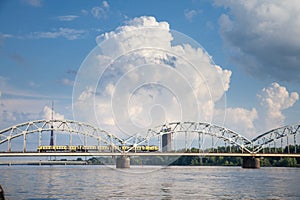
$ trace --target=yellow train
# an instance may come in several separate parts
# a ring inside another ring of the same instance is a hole
[[[88,152],[101,151],[101,152],[106,151],[110,151],[113,149],[109,146],[86,146],[82,145],[74,146],[76,145],[71,146],[67,145],[60,145],[46,146],[40,145],[42,146],[38,146],[37,151],[40,152]],[[153,145],[149,146],[144,145],[140,145],[135,147],[131,146],[118,146],[114,149],[116,150],[127,151],[130,149],[132,150],[129,150],[135,152],[140,152],[151,151],[149,152],[157,151],[159,150],[158,146]]]
[[[144,151],[149,151],[154,152],[152,151],[157,151],[159,150],[158,146],[151,145],[151,146],[140,145],[135,147],[131,146],[119,146],[119,149],[123,151],[126,151],[130,149],[131,148],[132,148],[131,151],[135,151],[139,152]]]
[[[69,152],[80,152],[97,151],[102,151],[109,150],[111,149],[107,146],[85,146],[81,145],[77,146],[61,145],[54,145],[52,146],[38,146],[37,151],[40,152],[51,152],[56,151],[60,152],[64,151]]]

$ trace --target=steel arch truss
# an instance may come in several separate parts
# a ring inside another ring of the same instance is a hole
[[[265,133],[260,135],[252,140],[253,149],[252,151],[253,153],[257,153],[263,149],[263,148],[272,143],[280,139],[288,138],[290,136],[294,137],[294,140],[296,140],[296,135],[299,134],[300,134],[300,124],[296,124],[298,125],[293,125],[283,126],[283,127],[271,130]]]
[[[26,151],[26,135],[34,133],[40,133],[40,137],[43,132],[48,132],[52,130],[59,132],[66,132],[70,134],[81,134],[85,137],[91,137],[97,139],[99,143],[101,142],[109,146],[114,147],[117,145],[122,144],[122,139],[112,134],[88,124],[81,122],[74,121],[70,120],[35,120],[37,121],[32,121],[20,124],[4,129],[0,131],[0,144],[7,142],[8,144],[8,151],[11,151],[11,140],[18,137],[24,137],[24,151]],[[119,149],[117,148],[111,148],[114,149]]]
[[[208,123],[194,122],[174,122],[168,123],[149,129],[145,135],[136,134],[124,140],[106,131],[85,123],[71,120],[37,120],[19,124],[2,130],[0,132],[0,144],[8,142],[8,152],[11,152],[11,141],[16,138],[23,137],[24,144],[23,147],[23,151],[26,152],[26,135],[36,133],[41,136],[43,132],[55,131],[56,132],[66,132],[70,134],[80,134],[85,137],[90,137],[95,138],[98,142],[98,144],[102,143],[113,148],[110,149],[125,153],[132,150],[139,145],[149,145],[149,141],[154,138],[167,134],[185,133],[190,134],[194,133],[203,134],[219,139],[230,145],[234,145],[241,148],[242,152],[253,153],[257,153],[265,147],[278,140],[288,139],[288,137],[293,137],[296,145],[296,138],[297,134],[300,134],[300,124],[286,126],[276,129],[274,129],[258,136],[251,140],[233,131],[223,127]],[[121,150],[116,147],[126,145],[132,147],[124,151]]]
[[[135,137],[136,142],[137,140],[137,145],[150,140],[151,138],[164,135],[166,134],[177,133],[200,133],[214,137],[220,139],[229,144],[239,146],[242,150],[250,153],[252,151],[245,145],[250,143],[252,142],[248,139],[239,134],[232,131],[226,128],[215,125],[209,123],[193,122],[173,122],[171,123],[167,123],[148,130],[148,132],[146,138],[139,137]]]

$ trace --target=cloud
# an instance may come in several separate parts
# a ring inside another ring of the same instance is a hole
[[[100,7],[93,7],[91,11],[91,13],[94,17],[99,19],[102,15],[104,17],[106,12],[105,12],[104,8]]]
[[[94,17],[98,19],[102,18],[106,18],[109,11],[110,6],[109,5],[107,1],[103,1],[102,4],[102,6],[98,6],[94,7],[91,9],[91,13]]]
[[[2,97],[0,99],[0,130],[5,128],[11,126],[29,121],[40,119],[51,119],[51,108],[47,106],[45,106],[46,101],[41,99],[26,99]],[[61,113],[54,112],[54,119],[64,119],[64,115],[60,114]],[[43,108],[42,110],[41,112],[41,108]]]
[[[6,38],[12,38],[15,37],[11,34],[6,34],[0,33],[0,40],[4,40]]]
[[[299,99],[299,95],[295,92],[289,93],[285,87],[281,86],[277,83],[272,83],[269,87],[265,88],[263,88],[261,92],[258,95],[259,100],[262,107],[261,114],[262,118],[264,121],[266,130],[284,125],[285,117],[282,111],[289,108],[293,106],[295,102]]]
[[[108,9],[110,7],[107,1],[103,1],[102,4],[103,7]]]
[[[190,22],[192,22],[194,18],[195,17],[200,13],[203,11],[198,11],[191,9],[193,10],[185,9],[184,11],[184,15],[186,19]]]
[[[9,105],[12,102],[9,102],[5,99],[3,97],[3,93],[4,92],[0,91],[0,130],[5,127],[12,125],[13,122],[15,122],[23,116],[26,115],[22,112],[17,112],[17,111],[12,109]],[[2,89],[2,85],[3,81],[1,76],[0,79],[0,85]]]
[[[58,19],[60,21],[72,21],[78,18],[80,16],[72,15],[66,15],[62,16],[59,16],[55,18]]]
[[[2,45],[7,38],[12,38],[15,36],[11,34],[6,34],[0,33],[0,47]]]
[[[258,113],[257,111],[254,107],[250,110],[244,108],[238,107],[234,108],[227,108],[224,110],[217,110],[216,113],[218,119],[216,120],[221,124],[221,120],[225,120],[224,122],[224,126],[248,138],[252,138],[257,135],[256,127],[255,126],[254,121],[259,118],[258,117]],[[225,119],[221,119],[224,115],[224,111],[226,112]]]
[[[64,78],[58,82],[62,84],[64,85],[71,86],[73,86],[74,82],[74,81],[67,78]]]
[[[89,87],[85,89],[80,95],[77,100],[80,102],[78,103],[83,103],[87,101],[88,100],[93,97],[94,93],[92,89],[92,88]]]
[[[0,119],[2,123],[0,124],[4,124],[8,122],[10,123],[15,121],[17,120],[17,116],[15,116],[15,114],[6,110],[1,110]]]
[[[89,11],[85,9],[82,9],[81,12],[82,15],[88,15],[89,13]]]
[[[31,87],[35,87],[33,88],[39,87],[39,83],[38,85],[37,83],[33,81],[29,81],[29,86]]]
[[[30,33],[26,35],[20,36],[22,35],[3,34],[0,33],[0,45],[2,44],[4,40],[8,38],[23,39],[50,39],[61,38],[59,37],[65,38],[68,40],[75,40],[84,38],[85,36],[88,32],[87,30],[78,29],[66,28],[63,27],[59,28],[50,30],[52,31],[40,32],[36,32]],[[20,59],[15,57],[20,56],[18,55],[12,55],[13,58],[13,56],[20,61]]]
[[[41,7],[42,5],[42,1],[40,0],[23,0],[21,1],[31,6],[36,7]]]
[[[65,38],[69,40],[74,40],[83,38],[87,31],[83,30],[72,29],[68,28],[61,28],[57,29],[52,30],[54,31],[44,32],[35,32],[29,37],[37,39],[45,38],[52,39],[61,37]]]
[[[45,119],[49,119],[48,120],[52,119],[52,114],[53,112],[53,119],[57,119],[61,120],[64,119],[64,115],[61,114],[54,111],[52,112],[52,108],[51,108],[47,106],[46,105],[40,115]]]
[[[23,89],[16,88],[10,84],[10,79],[5,77],[0,76],[0,89],[1,93],[0,98],[0,129],[5,128],[12,125],[32,120],[42,119],[41,118],[45,114],[41,114],[41,109],[46,105],[54,99],[53,95],[46,96],[33,91],[32,92],[28,86],[27,89],[21,88]],[[60,103],[64,102],[64,100],[70,100],[70,97],[63,97],[55,97],[55,99],[59,99]],[[37,85],[34,83],[28,83],[31,85],[35,87]]]
[[[231,72],[213,63],[210,56],[199,46],[193,46],[187,41],[181,40],[187,36],[171,30],[169,25],[166,21],[159,22],[154,17],[142,16],[130,20],[112,32],[105,33],[97,37],[98,46],[88,55],[78,72],[74,85],[73,100],[74,116],[76,120],[97,124],[104,129],[117,133],[132,134],[168,121],[212,121],[216,102],[222,101],[224,94],[230,87]]]
[[[275,79],[279,81],[291,81],[300,83],[300,69],[299,65],[300,59],[300,42],[299,38],[300,32],[300,2],[296,0],[285,1],[277,0],[272,1],[264,0],[243,1],[229,0],[223,1],[216,1],[216,5],[223,6],[229,11],[219,17],[220,32],[226,46],[232,50],[227,52],[232,52],[231,57],[240,67],[257,78],[264,79],[267,77]]]
[[[11,97],[7,97],[5,92],[2,93],[4,93],[1,98],[0,101],[1,102],[0,107],[0,129],[20,123],[35,119],[39,119],[39,110],[45,102],[43,100],[29,99],[24,98],[24,99],[17,98]]]

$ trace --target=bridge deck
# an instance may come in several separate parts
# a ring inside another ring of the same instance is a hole
[[[251,156],[252,157],[300,157],[300,154],[281,154],[275,153],[271,154],[265,153],[255,153],[257,154],[249,153],[176,153],[166,152],[162,153],[158,152],[141,152],[133,153],[135,152],[123,153],[95,152],[62,152],[49,152],[47,153],[29,152],[22,153],[18,152],[12,152],[6,153],[2,152],[4,153],[0,153],[0,157],[34,157],[61,156],[63,157],[68,156],[74,156],[72,157],[79,156],[192,156],[211,157],[215,156],[218,157],[247,157]]]

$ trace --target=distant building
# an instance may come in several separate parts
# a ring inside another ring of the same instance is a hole
[[[164,129],[163,132],[169,132],[169,133],[162,135],[162,152],[167,152],[172,151],[172,133],[170,132],[170,128],[166,129]]]

